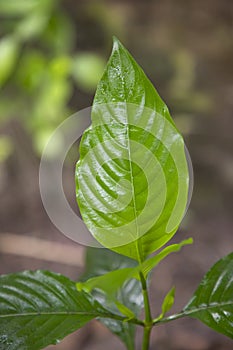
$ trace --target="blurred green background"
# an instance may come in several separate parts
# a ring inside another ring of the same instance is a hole
[[[112,36],[116,35],[130,51],[152,81],[167,104],[178,127],[184,135],[193,162],[195,178],[194,194],[189,211],[175,240],[192,235],[196,245],[162,263],[161,272],[156,272],[153,281],[153,292],[159,301],[173,282],[177,285],[177,309],[186,302],[205,272],[216,260],[232,251],[233,209],[233,0],[165,0],[161,1],[105,0],[0,0],[0,225],[0,273],[7,273],[24,269],[45,268],[64,273],[75,279],[83,270],[83,259],[79,257],[76,264],[65,258],[75,249],[83,257],[83,248],[63,237],[49,221],[41,203],[38,182],[38,170],[41,153],[52,131],[66,118],[76,111],[91,105],[95,90],[111,50]],[[225,337],[218,335],[193,321],[181,321],[174,326],[169,324],[153,335],[155,343],[151,349],[194,350],[231,350],[233,345]],[[118,340],[94,322],[83,330],[65,340],[57,349],[100,349],[104,347],[118,350],[123,349]],[[59,263],[59,252],[50,262],[49,253],[44,252],[43,245],[29,256],[30,246],[20,248],[20,236],[52,242],[66,245],[63,261]],[[78,154],[74,150],[69,154],[64,170],[64,185],[71,204],[75,207],[74,182],[74,167]]]

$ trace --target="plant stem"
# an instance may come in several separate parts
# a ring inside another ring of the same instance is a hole
[[[144,302],[145,316],[144,327],[143,342],[142,346],[142,350],[149,350],[150,338],[151,330],[153,326],[153,321],[151,315],[150,305],[149,298],[146,281],[142,272],[139,272],[141,284],[142,286],[142,290]]]
[[[144,329],[143,339],[142,350],[149,350],[150,340],[150,336],[152,327],[151,326],[149,327],[145,326]]]

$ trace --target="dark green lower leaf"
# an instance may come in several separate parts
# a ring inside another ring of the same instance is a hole
[[[32,350],[41,349],[50,344],[55,344],[67,335],[81,327],[95,317],[111,317],[111,315],[104,310],[101,305],[90,296],[83,292],[76,291],[75,283],[61,275],[46,271],[24,271],[26,272],[0,276],[0,350]]]
[[[213,329],[233,339],[233,252],[217,262],[207,273],[188,304],[184,309],[184,314],[185,314],[198,319]]]

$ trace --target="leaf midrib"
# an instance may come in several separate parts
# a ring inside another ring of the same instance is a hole
[[[220,307],[229,306],[233,305],[233,301],[231,301],[229,302],[217,303],[211,304],[204,306],[194,308],[185,310],[185,309],[183,310],[179,313],[171,315],[167,317],[165,317],[157,321],[155,320],[153,324],[154,326],[164,323],[170,322],[180,318],[186,317],[190,316],[191,318],[193,313],[194,314],[203,311],[208,311],[215,308]]]
[[[132,195],[133,205],[134,216],[135,220],[136,232],[136,236],[137,238],[135,242],[135,246],[137,251],[138,260],[140,264],[142,263],[142,259],[143,255],[142,256],[141,246],[138,241],[138,222],[136,208],[135,191],[134,187],[133,176],[131,160],[131,154],[130,143],[129,132],[128,113],[127,114],[127,127],[126,125],[127,130],[126,135],[127,133],[127,146],[129,158],[129,166],[130,178]],[[125,82],[123,78],[123,74],[121,74],[122,88],[123,86],[124,94],[124,98],[125,96],[124,102],[126,103],[128,102],[126,96]],[[123,71],[122,62],[120,55],[120,52],[118,51],[119,60],[121,69],[121,73]]]
[[[182,312],[188,315],[192,313],[198,312],[204,310],[208,310],[214,308],[223,306],[227,306],[232,305],[233,307],[233,301],[229,301],[227,302],[219,302],[221,303],[215,302],[211,303],[206,305],[207,306],[203,306],[192,308],[186,309]]]

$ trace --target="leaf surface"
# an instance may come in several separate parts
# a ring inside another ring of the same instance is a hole
[[[80,158],[76,168],[76,187],[77,199],[83,219],[87,226],[94,236],[103,246],[140,261],[144,261],[147,256],[165,244],[175,233],[185,212],[188,194],[189,177],[183,139],[175,127],[166,106],[142,70],[129,53],[118,40],[115,40],[112,53],[102,78],[97,88],[92,111],[92,125],[83,135],[80,147]]]
[[[34,350],[41,349],[50,344],[55,344],[70,333],[80,328],[93,318],[101,316],[104,317],[112,316],[101,305],[90,296],[83,292],[76,291],[75,283],[61,275],[46,271],[26,271],[24,272],[0,276],[0,350],[21,350],[30,349]]]
[[[198,319],[214,330],[223,334],[233,339],[233,252],[227,256],[219,260],[207,273],[191,299],[184,309],[184,314],[185,314]]]

